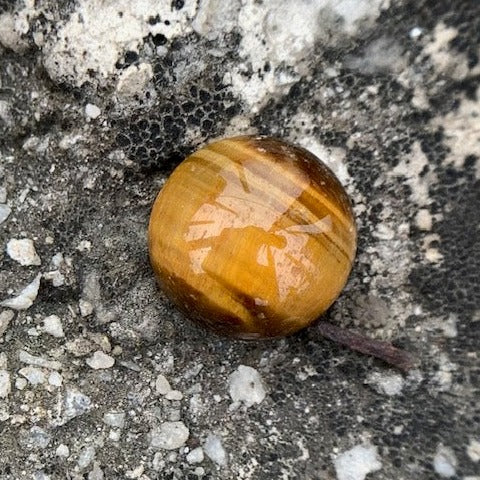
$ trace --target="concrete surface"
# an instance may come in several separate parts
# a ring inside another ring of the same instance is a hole
[[[480,478],[479,246],[480,102],[480,5],[477,1],[285,0],[278,2],[246,0],[144,0],[0,1],[0,302],[0,479],[280,479],[397,480],[446,478],[476,480]],[[422,361],[420,368],[405,376],[375,360],[355,354],[322,339],[314,327],[289,338],[267,342],[237,342],[215,337],[184,319],[156,289],[146,250],[146,227],[152,201],[175,164],[199,145],[215,137],[258,132],[282,137],[307,147],[330,164],[353,197],[361,242],[350,283],[325,318],[412,350]]]

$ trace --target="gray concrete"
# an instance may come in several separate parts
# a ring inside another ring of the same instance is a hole
[[[289,0],[278,2],[190,0],[128,2],[0,0],[0,302],[0,380],[0,479],[336,479],[341,480],[480,479],[479,342],[479,156],[480,3],[472,1],[452,2]],[[359,252],[349,284],[325,318],[409,349],[421,359],[421,367],[405,376],[379,362],[324,341],[314,326],[292,337],[268,342],[238,342],[215,337],[185,320],[157,290],[147,257],[146,230],[151,203],[171,170],[189,152],[210,139],[244,133],[261,133],[286,138],[312,150],[333,168],[351,195],[359,225]]]

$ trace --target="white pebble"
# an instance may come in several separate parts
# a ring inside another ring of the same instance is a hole
[[[44,331],[49,334],[57,338],[61,338],[65,336],[64,333],[62,324],[60,318],[56,315],[50,315],[43,320],[44,325],[43,326]]]
[[[41,264],[40,258],[36,252],[33,240],[24,238],[26,239],[11,239],[7,244],[7,253],[11,258],[19,263],[23,266],[29,266],[33,265],[37,266]]]
[[[2,224],[8,218],[11,213],[11,209],[8,205],[4,204],[0,204],[0,224]]]
[[[97,350],[90,358],[86,360],[87,365],[96,370],[99,369],[107,369],[112,367],[116,360],[112,357],[99,350]]]
[[[15,381],[15,386],[18,390],[22,390],[28,385],[28,381],[24,378],[17,377]]]
[[[160,374],[157,378],[155,382],[155,390],[157,394],[161,395],[165,395],[172,390],[172,389],[168,381],[164,375]]]
[[[370,444],[363,445],[358,445],[349,450],[342,453],[334,460],[334,464],[338,480],[364,480],[369,473],[379,470],[382,466],[377,451],[377,447]]]
[[[150,431],[151,446],[154,448],[158,448],[168,450],[176,450],[185,444],[189,436],[189,430],[180,420],[175,422],[166,422]]]
[[[34,448],[45,449],[51,441],[51,436],[48,432],[41,428],[37,426],[33,426],[30,430],[28,436],[26,440],[27,444],[30,448]]]
[[[108,437],[111,441],[118,442],[120,439],[121,435],[121,431],[118,429],[111,429],[109,433],[109,437]]]
[[[92,403],[90,398],[81,392],[74,388],[66,390],[64,401],[64,415],[62,424],[64,424],[70,420],[87,412],[92,408]]]
[[[95,449],[93,445],[89,445],[85,447],[84,447],[80,453],[80,454],[77,461],[77,465],[80,470],[83,470],[87,468],[93,461],[95,457],[96,453]]]
[[[54,370],[58,370],[62,368],[62,364],[60,362],[53,360],[48,360],[41,357],[34,356],[23,350],[18,351],[18,357],[20,362],[35,366],[42,368],[45,368]]]
[[[200,463],[204,460],[204,455],[202,447],[197,447],[187,454],[186,459],[189,464],[193,464]]]
[[[88,480],[104,480],[104,473],[102,469],[101,468],[99,463],[95,461],[94,464],[93,468],[88,475]]]
[[[68,446],[64,444],[60,444],[57,448],[56,451],[56,455],[60,457],[68,457],[70,453],[69,450]]]
[[[8,360],[7,356],[5,352],[0,352],[0,369],[6,369],[8,364]]]
[[[0,370],[0,398],[5,398],[9,395],[11,390],[11,386],[10,375],[8,371],[4,370]]]
[[[266,393],[261,376],[258,371],[253,368],[248,366],[240,365],[229,377],[229,392],[231,397],[234,402],[243,402],[247,408],[256,403],[260,403],[264,400]]]
[[[480,461],[480,441],[472,439],[469,444],[467,448],[467,453],[469,457],[472,461],[476,463]]]
[[[170,390],[165,396],[166,399],[169,400],[176,400],[178,401],[183,399],[183,395],[180,391],[174,390]]]
[[[87,117],[91,119],[95,119],[99,117],[101,113],[101,111],[99,107],[94,104],[92,104],[88,103],[85,107],[85,113]]]
[[[372,372],[367,376],[366,383],[371,385],[379,393],[384,394],[388,396],[393,396],[401,394],[404,382],[403,377],[399,374],[387,374],[376,372]]]
[[[121,429],[123,428],[125,424],[125,420],[126,416],[125,412],[117,412],[111,411],[113,412],[108,412],[104,414],[103,418],[103,422],[107,425]]]
[[[0,313],[0,339],[2,336],[6,331],[10,323],[14,316],[14,312],[10,310],[6,310]]]
[[[415,40],[421,36],[423,32],[423,29],[419,27],[415,27],[411,29],[409,33],[410,38],[414,39]]]
[[[84,317],[88,316],[92,314],[94,310],[92,303],[86,300],[80,299],[79,302],[79,308],[81,316]]]
[[[58,372],[54,371],[52,372],[51,372],[48,378],[48,383],[53,386],[55,387],[59,387],[62,385],[63,381],[63,377]]]
[[[453,450],[440,444],[437,449],[433,462],[434,470],[442,477],[447,478],[455,476],[456,472],[457,460],[453,451]]]
[[[28,285],[20,292],[18,296],[12,298],[4,301],[0,303],[0,305],[9,308],[16,310],[25,310],[29,308],[33,303],[37,296],[40,284],[41,274],[38,274],[32,282]]]
[[[420,209],[417,213],[415,219],[417,226],[420,230],[426,231],[430,231],[432,228],[432,217],[428,209]]]
[[[220,437],[212,434],[209,434],[203,446],[203,448],[206,454],[212,461],[221,466],[225,466],[227,463],[227,456],[226,452],[224,448]]]
[[[44,372],[38,368],[30,366],[23,368],[19,370],[19,374],[26,378],[31,385],[37,385],[45,383],[46,377]]]

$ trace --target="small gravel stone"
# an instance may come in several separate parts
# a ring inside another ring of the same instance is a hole
[[[28,385],[28,381],[24,378],[17,377],[15,381],[15,386],[18,390],[22,390]]]
[[[72,419],[85,413],[89,411],[92,407],[92,403],[89,397],[85,395],[76,389],[72,388],[66,391],[64,399],[64,410],[63,423],[65,423]]]
[[[23,266],[41,265],[41,261],[40,258],[36,252],[33,240],[24,238],[26,239],[11,239],[7,244],[6,250],[8,255]]]
[[[92,314],[94,310],[94,305],[93,307],[92,303],[87,300],[80,299],[79,302],[79,308],[81,316],[84,317],[88,316]]]
[[[92,104],[88,103],[85,107],[85,113],[87,117],[91,119],[95,119],[99,117],[101,113],[101,111],[99,107],[94,104]]]
[[[155,384],[155,390],[157,394],[161,395],[165,395],[171,391],[172,389],[168,381],[164,375],[160,374],[157,378]]]
[[[121,435],[121,431],[118,429],[112,429],[109,433],[109,439],[114,442],[118,442],[120,439]]]
[[[469,444],[467,448],[467,453],[472,462],[476,463],[480,461],[480,441],[472,439]]]
[[[183,395],[180,391],[174,390],[170,390],[165,396],[166,399],[171,400],[176,400],[178,401],[183,399]]]
[[[436,473],[438,473],[441,477],[446,478],[452,477],[456,475],[457,460],[454,453],[452,449],[439,445],[436,452],[435,456],[433,460],[433,465]]]
[[[48,383],[51,385],[56,387],[60,387],[61,386],[63,382],[63,378],[58,372],[54,371],[55,372],[51,372],[48,378]]]
[[[34,356],[23,350],[18,351],[18,357],[20,362],[35,366],[37,367],[50,369],[54,370],[58,370],[62,368],[62,364],[60,362],[53,360],[48,360],[41,357]]]
[[[379,470],[382,466],[377,451],[377,447],[370,444],[366,444],[364,445],[358,445],[342,453],[334,460],[334,464],[338,480],[364,480],[369,473]]]
[[[266,393],[261,376],[258,371],[253,368],[248,366],[240,365],[229,377],[229,392],[231,397],[234,402],[243,402],[247,408],[257,403],[260,403],[264,400]]]
[[[10,375],[8,371],[4,370],[0,370],[0,398],[5,398],[9,395],[11,390],[11,386]]]
[[[46,379],[45,373],[41,370],[35,367],[28,366],[30,367],[25,367],[19,370],[19,374],[26,378],[31,385],[37,385],[45,383]]]
[[[1,224],[6,221],[9,216],[11,213],[11,209],[8,205],[4,204],[0,204],[0,224]]]
[[[14,312],[10,310],[6,310],[0,313],[0,339],[6,331],[9,326],[10,323],[14,316]]]
[[[174,450],[179,448],[185,444],[189,436],[189,429],[180,421],[175,422],[166,422],[150,431],[151,445],[154,448],[169,450]]]
[[[225,466],[227,463],[227,455],[225,450],[222,444],[221,438],[217,435],[209,434],[203,446],[203,448],[206,454],[212,461],[221,466]]]
[[[56,451],[56,455],[60,457],[64,457],[64,458],[68,457],[70,453],[69,450],[68,446],[64,444],[60,444],[57,448]]]
[[[8,360],[7,356],[4,352],[0,352],[0,369],[6,369],[8,364]]]
[[[29,308],[33,303],[37,297],[40,284],[41,274],[38,274],[32,282],[28,285],[15,297],[2,301],[0,304],[2,306],[16,310],[25,310]]]
[[[377,372],[372,372],[367,376],[366,383],[370,385],[379,393],[384,394],[388,396],[393,396],[401,394],[403,386],[403,377],[399,374],[385,374]]]
[[[26,443],[28,447],[32,448],[41,449],[45,449],[51,441],[51,435],[43,429],[37,426],[33,426],[30,430],[28,435],[26,439]]]
[[[85,447],[84,447],[80,453],[80,454],[77,461],[77,465],[80,470],[83,470],[87,468],[93,461],[95,457],[96,453],[96,451],[93,445],[89,445]]]
[[[104,414],[103,419],[104,423],[110,426],[115,427],[120,429],[124,428],[126,415],[125,412],[108,412]]]
[[[96,370],[99,369],[107,369],[112,367],[116,360],[112,357],[99,350],[94,352],[93,356],[86,360],[87,365]]]
[[[64,333],[62,323],[60,319],[57,315],[50,315],[43,320],[44,325],[43,326],[44,331],[49,334],[57,338],[61,338],[65,336]]]
[[[202,447],[197,447],[187,454],[186,459],[189,464],[193,464],[200,463],[204,460],[204,455]]]
[[[104,480],[104,473],[102,469],[101,470],[100,465],[98,462],[94,462],[94,465],[92,470],[88,475],[88,480]]]

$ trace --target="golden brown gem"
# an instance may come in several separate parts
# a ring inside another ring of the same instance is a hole
[[[220,333],[243,338],[275,337],[293,333],[309,325],[335,301],[346,282],[354,259],[356,247],[356,228],[349,200],[342,186],[328,167],[306,150],[277,139],[254,136],[242,136],[214,142],[192,154],[176,168],[155,201],[149,223],[149,248],[151,261],[161,287],[184,313]]]

